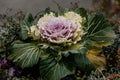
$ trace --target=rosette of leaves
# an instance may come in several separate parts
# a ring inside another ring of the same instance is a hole
[[[101,50],[102,46],[107,46],[113,43],[115,37],[116,37],[113,30],[112,31],[112,27],[102,14],[98,13],[99,14],[90,14],[86,12],[83,8],[79,8],[74,11],[66,10],[66,9],[56,13],[47,8],[43,13],[45,14],[40,14],[40,18],[37,24],[31,14],[27,14],[24,19],[22,24],[21,25],[21,29],[20,38],[22,39],[13,42],[13,45],[11,49],[11,53],[9,57],[11,59],[18,65],[23,68],[30,67],[35,66],[33,65],[39,64],[40,66],[40,73],[43,80],[60,80],[61,78],[74,73],[77,66],[81,71],[85,72],[87,71],[91,71],[91,69],[101,66],[103,66],[104,62],[103,58],[98,57],[98,54]],[[100,60],[100,65],[99,63]]]

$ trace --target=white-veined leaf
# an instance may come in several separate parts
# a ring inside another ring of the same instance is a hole
[[[87,41],[88,40],[95,42],[93,43],[100,44],[101,46],[101,47],[105,44],[108,44],[109,45],[113,43],[115,38],[116,38],[116,36],[112,28],[112,27],[108,21],[109,20],[106,20],[104,16],[101,14],[95,14],[88,16],[87,29],[86,27],[87,35],[84,37],[87,37]],[[101,44],[103,44],[103,45],[101,45]]]
[[[90,39],[93,41],[97,42],[98,43],[111,43],[112,42],[113,44],[115,37],[116,39],[116,36],[114,32],[111,28],[108,27],[100,31],[90,35]]]
[[[75,9],[75,11],[76,13],[81,15],[82,17],[86,17],[87,15],[87,11],[83,8],[79,8]]]
[[[23,68],[27,67],[31,67],[36,64],[37,64],[40,58],[41,53],[43,52],[39,47],[34,44],[30,43],[15,43],[12,48],[12,53],[9,57],[9,59],[12,59],[13,61],[14,62]]]
[[[79,49],[79,54],[75,54],[74,59],[76,64],[81,71],[89,72],[90,71],[95,68],[94,67],[93,65],[86,56],[87,51],[88,51],[86,47],[83,47],[83,49],[82,47],[80,51]]]
[[[23,21],[21,25],[21,27],[20,34],[19,34],[22,40],[24,40],[28,38],[28,33],[29,27],[33,25],[34,20],[32,14],[28,13],[26,14],[25,15]]]
[[[50,57],[44,60],[42,60],[40,64],[42,64],[40,66],[40,70],[41,76],[42,76],[44,80],[59,80],[64,77],[73,73],[71,72],[73,71],[69,70],[69,68],[63,63],[65,62],[60,61],[56,61],[54,58]]]
[[[84,72],[89,72],[95,68],[94,66],[86,56],[85,54],[76,54],[74,57],[76,64],[79,69]]]

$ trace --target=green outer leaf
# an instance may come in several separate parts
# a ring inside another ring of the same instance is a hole
[[[85,24],[87,24],[86,28],[87,34],[85,35],[85,39],[88,40],[93,41],[98,44],[109,44],[109,45],[113,43],[115,38],[116,38],[116,36],[113,30],[112,31],[112,27],[108,21],[109,20],[106,20],[104,16],[102,15],[104,14],[92,14],[88,16],[88,20],[86,21],[89,21]]]
[[[26,13],[24,19],[23,20],[23,24],[29,26],[31,26],[34,20],[34,19],[31,13]]]
[[[91,35],[90,39],[93,41],[95,41],[99,43],[103,43],[114,42],[114,40],[116,36],[114,32],[111,28],[108,27],[104,29],[99,32],[97,32]]]
[[[79,14],[83,17],[86,17],[87,15],[87,11],[83,8],[78,8],[74,11]]]
[[[71,50],[67,52],[70,52],[72,54],[77,54],[82,53],[80,54],[85,54],[87,50],[87,48],[82,46],[82,47],[76,50]]]
[[[87,48],[83,47],[79,52],[79,54],[75,54],[74,59],[76,64],[81,71],[88,72],[92,70],[93,68],[94,70],[94,66],[93,65],[86,56]]]
[[[12,61],[15,62],[15,63],[23,68],[27,67],[31,67],[36,64],[37,64],[40,58],[40,56],[42,52],[39,47],[38,47],[35,45],[31,43],[15,43],[13,46],[12,50],[12,54],[7,58],[14,60]]]
[[[41,60],[40,65],[40,70],[41,76],[42,76],[44,80],[60,80],[61,78],[66,76],[72,74],[72,70],[71,72],[64,63],[63,61],[59,61],[59,62],[54,59],[55,58],[50,57],[44,60]]]
[[[50,7],[49,7],[45,9],[45,13],[48,13],[48,15],[51,11]]]
[[[49,6],[48,8],[47,8],[43,11],[38,14],[40,19],[42,17],[46,14],[50,14],[50,12],[56,13],[54,12],[56,11],[52,11]]]
[[[24,25],[21,25],[20,36],[22,40],[24,40],[28,38],[28,28],[29,30],[28,26]]]
[[[33,14],[27,13],[26,12],[25,18],[24,16],[23,23],[22,22],[21,27],[20,34],[19,34],[22,40],[24,40],[28,38],[28,33],[29,27],[33,25],[34,19],[32,15]]]
[[[60,15],[65,15],[63,14],[69,11],[69,9],[67,8],[63,8],[65,9],[61,9],[59,12]]]
[[[107,27],[111,27],[111,26],[107,20],[106,20],[102,14],[91,14],[93,15],[89,15],[87,25],[88,23],[87,27],[88,25],[88,31],[89,35],[90,35],[97,32],[102,30],[103,29]]]
[[[94,69],[94,66],[89,60],[86,56],[85,54],[76,54],[74,58],[76,63],[78,67],[81,71],[88,72]]]

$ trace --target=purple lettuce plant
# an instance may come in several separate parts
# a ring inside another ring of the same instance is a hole
[[[66,16],[60,16],[56,17],[55,18],[54,13],[46,14],[44,17],[40,18],[37,25],[39,29],[39,32],[42,38],[46,39],[51,42],[54,43],[63,43],[70,42],[75,43],[80,40],[81,40],[81,37],[79,36],[83,35],[82,24],[81,26],[82,20],[83,18],[77,14],[73,12],[69,12],[64,15]],[[71,18],[72,16],[80,18],[81,22],[81,23],[77,20]]]
[[[74,11],[64,11],[62,14],[58,12],[59,13],[55,13],[53,12],[48,10],[39,18],[38,22],[35,23],[34,19],[33,19],[32,15],[28,14],[25,17],[22,24],[21,25],[21,30],[20,39],[13,41],[11,49],[11,53],[8,58],[10,59],[22,68],[31,67],[35,65],[39,65],[40,73],[41,76],[43,80],[60,80],[61,78],[71,74],[76,74],[74,73],[77,67],[78,68],[83,72],[85,73],[89,73],[94,69],[100,67],[104,67],[105,63],[105,58],[100,56],[99,57],[101,50],[102,52],[102,46],[107,46],[113,43],[116,36],[109,23],[102,14],[90,14],[86,12],[83,8],[79,8]],[[9,74],[12,76],[15,70],[11,68],[10,70],[11,70]]]
[[[42,37],[45,38],[50,41],[53,42],[57,43],[70,42],[74,41],[74,40],[77,36],[78,35],[76,29],[77,31],[77,28],[78,26],[70,20],[63,17],[56,17],[58,18],[53,18],[49,20],[49,21],[42,24],[43,23],[41,23],[43,26],[39,28],[39,31]]]

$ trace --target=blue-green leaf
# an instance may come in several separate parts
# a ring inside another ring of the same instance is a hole
[[[88,40],[95,42],[93,43],[100,44],[108,44],[109,45],[113,43],[115,38],[116,38],[116,36],[112,28],[112,27],[108,21],[109,20],[106,20],[104,16],[102,15],[104,14],[91,14],[93,15],[89,15],[88,17],[86,29],[87,34],[85,36],[87,41]]]
[[[97,32],[93,34],[90,35],[90,39],[93,41],[95,41],[99,43],[103,43],[114,42],[114,40],[116,36],[114,32],[111,28],[107,27],[108,28],[105,28],[99,32]]]
[[[72,74],[72,71],[68,69],[68,68],[64,63],[63,61],[56,61],[54,58],[50,57],[44,60],[41,60],[40,66],[40,70],[41,76],[42,76],[44,80],[60,80],[61,78],[66,76]]]
[[[31,26],[33,23],[34,19],[32,15],[33,14],[27,13],[26,13],[23,20],[23,25]]]
[[[40,58],[40,56],[42,52],[42,50],[37,46],[31,43],[26,43],[18,42],[14,44],[12,48],[12,53],[9,57],[9,59],[12,59],[13,61],[14,62],[18,65],[22,67],[23,68],[27,67],[31,67],[36,64],[37,64]]]
[[[22,40],[24,40],[28,38],[28,33],[29,27],[33,25],[34,19],[32,15],[33,14],[27,13],[24,17],[23,21],[21,25],[20,36]]]
[[[94,70],[94,66],[93,65],[86,56],[86,52],[87,52],[86,48],[83,48],[82,51],[79,52],[79,54],[75,54],[74,59],[77,66],[81,71],[88,72],[92,70],[93,68]]]
[[[79,14],[83,17],[87,17],[87,11],[83,8],[78,8],[74,11]]]
[[[24,25],[21,25],[20,36],[22,40],[24,40],[28,38],[28,28],[29,30],[28,26]]]

